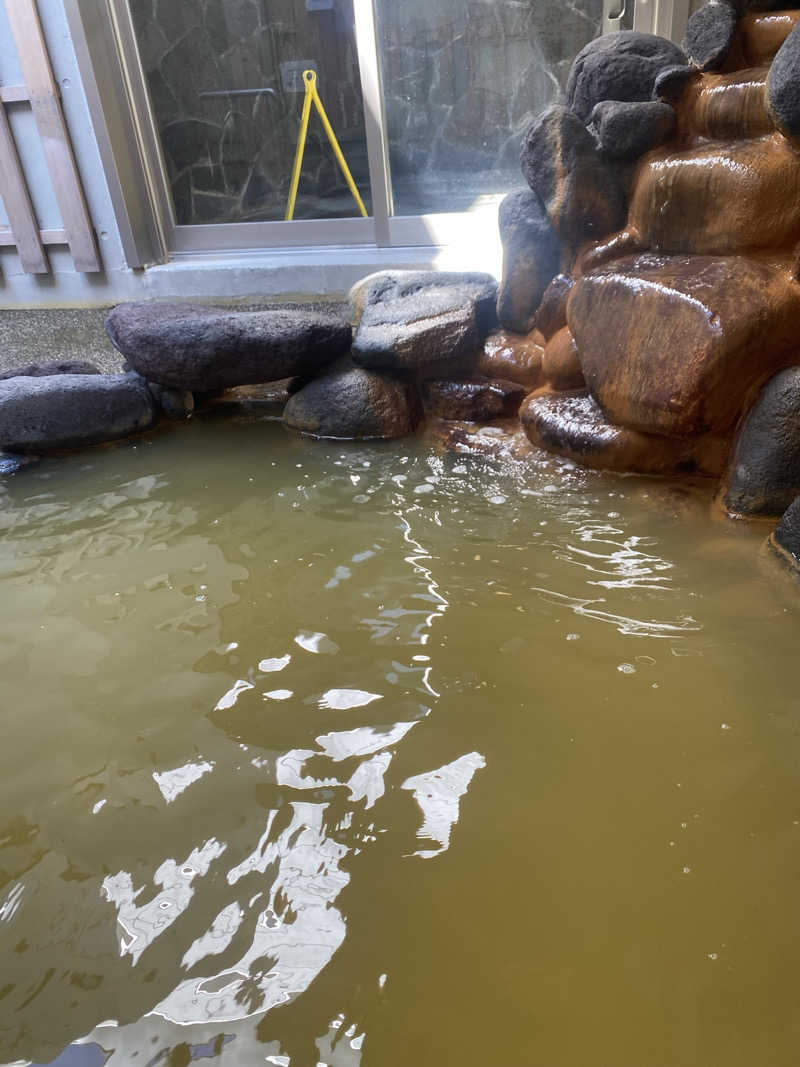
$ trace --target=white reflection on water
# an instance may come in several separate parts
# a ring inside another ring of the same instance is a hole
[[[425,858],[433,857],[448,849],[452,829],[459,816],[459,800],[466,792],[476,771],[486,766],[485,758],[474,751],[436,770],[408,778],[401,788],[411,791],[423,812],[424,822],[416,837],[438,842],[440,848],[432,850],[419,850],[413,854]]]
[[[166,802],[171,803],[191,785],[213,769],[213,763],[207,761],[195,762],[191,761],[175,769],[162,772],[153,772],[153,777]]]
[[[581,543],[592,547],[582,547],[568,543],[554,548],[555,557],[582,567],[598,577],[588,579],[586,584],[602,586],[609,589],[621,588],[658,589],[671,582],[671,577],[661,572],[674,570],[674,564],[656,555],[642,550],[655,544],[653,539],[633,535],[625,537],[623,531],[607,523],[595,521],[582,523],[573,531]]]
[[[702,627],[689,615],[680,616],[675,622],[659,622],[651,620],[639,620],[605,611],[593,606],[606,603],[605,598],[585,599],[575,597],[538,587],[531,587],[531,591],[537,593],[544,601],[557,605],[566,607],[578,615],[611,624],[616,627],[621,634],[632,636],[645,636],[661,638],[672,638],[691,632],[701,631]]]
[[[295,643],[306,651],[315,654],[334,654],[339,652],[339,646],[334,642],[324,633],[301,631],[295,638]]]
[[[320,708],[332,710],[345,710],[365,706],[377,700],[381,700],[383,695],[355,689],[331,689],[324,693],[318,702]]]

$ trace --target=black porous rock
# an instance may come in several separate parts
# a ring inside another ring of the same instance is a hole
[[[674,104],[680,99],[689,81],[700,77],[699,71],[693,66],[684,64],[667,67],[656,78],[652,94],[653,98],[667,103]]]
[[[290,397],[283,412],[283,419],[286,425],[305,434],[317,437],[344,439],[391,439],[406,436],[413,432],[421,419],[421,402],[415,386],[403,379],[354,366],[349,358],[345,358],[324,376],[316,378]]]
[[[484,422],[497,418],[508,418],[516,415],[527,390],[519,384],[499,379],[467,379],[463,380],[429,379],[423,383],[423,396],[425,407],[430,413],[444,419]]]
[[[578,54],[571,68],[566,87],[566,104],[585,123],[596,104],[603,100],[644,101],[651,99],[656,77],[666,68],[686,64],[686,57],[678,46],[664,38],[635,31],[622,31],[601,36],[590,42]]]
[[[782,559],[800,572],[800,495],[792,502],[784,513],[778,525],[769,538],[769,545]]]
[[[540,115],[529,128],[524,138],[521,159],[523,173],[530,187],[542,201],[552,225],[562,240],[573,246],[589,238],[598,239],[621,228],[626,218],[625,195],[617,169],[601,157],[594,137],[575,114],[563,106],[553,105]]]
[[[41,377],[17,377],[0,382],[0,449],[23,453],[41,453],[119,439],[148,429],[156,420],[155,407],[146,384],[132,375],[56,375]]]
[[[772,63],[767,80],[767,92],[768,106],[778,128],[785,136],[791,139],[800,138],[800,24],[798,24],[780,47]]]
[[[318,313],[282,309],[262,311],[236,310],[180,304],[130,303],[113,308],[105,323],[110,338],[132,368],[152,382],[180,390],[207,392],[318,371],[345,353],[351,344],[352,332],[348,322]]]
[[[415,373],[432,364],[444,364],[468,358],[476,353],[485,334],[479,322],[478,304],[474,287],[470,285],[414,286],[410,288],[402,282],[387,280],[372,282],[367,291],[363,311],[353,342],[352,357],[355,364],[366,368]],[[494,303],[497,292],[496,282],[492,279],[492,294]]]
[[[723,503],[730,514],[745,516],[780,516],[800,491],[800,366],[792,366],[780,372],[769,380],[741,424],[729,461],[728,469],[723,484]]]
[[[675,130],[677,117],[674,108],[668,103],[660,101],[625,102],[617,101],[602,101],[595,106],[590,117],[590,125],[597,135],[601,150],[607,158],[628,161],[633,160],[670,139]]]
[[[705,5],[694,12],[688,21],[684,46],[689,59],[702,71],[717,71],[722,67],[730,49],[736,30],[738,15],[734,6],[726,0],[710,0]]]
[[[499,228],[504,253],[502,279],[497,298],[497,315],[503,328],[525,335],[534,328],[537,310],[547,286],[560,268],[561,243],[537,194],[529,189],[521,189],[508,194],[501,203],[499,211]]]
[[[359,324],[366,307],[385,302],[390,299],[412,296],[423,290],[442,288],[461,290],[464,302],[474,301],[479,329],[483,337],[497,326],[496,304],[497,298],[497,281],[490,274],[478,272],[426,271],[391,270],[377,272],[362,279],[353,286],[348,297],[352,321],[355,326]]]
[[[96,375],[102,373],[92,362],[81,360],[64,360],[41,363],[31,363],[0,373],[0,381],[16,377],[39,377],[66,374]]]

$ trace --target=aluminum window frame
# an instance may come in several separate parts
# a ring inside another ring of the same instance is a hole
[[[178,225],[176,220],[160,143],[127,0],[63,0],[128,265],[135,269],[166,262],[173,256],[208,255],[238,251],[299,249],[320,246],[388,248],[439,247],[457,243],[467,220],[495,222],[498,203],[483,203],[467,212],[406,216],[394,214],[385,101],[382,83],[375,0],[354,0],[355,35],[364,108],[368,163],[372,197],[372,215],[368,218],[244,222]],[[625,3],[634,4],[634,29],[659,33],[674,40],[683,33],[691,0],[603,0],[603,32],[618,29]]]

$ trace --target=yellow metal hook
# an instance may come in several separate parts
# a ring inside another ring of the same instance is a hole
[[[363,217],[369,216],[320,98],[317,88],[317,76],[315,71],[306,69],[303,73],[305,96],[301,119],[300,131],[295,158],[285,220],[292,221],[294,214],[302,165],[306,143],[312,102],[316,108],[339,165]]]

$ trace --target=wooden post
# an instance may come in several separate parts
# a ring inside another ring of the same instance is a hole
[[[101,268],[91,222],[67,130],[42,31],[35,0],[7,0],[7,12],[27,89],[27,93],[41,139],[43,151],[52,180],[68,244],[77,270],[81,272],[98,272]]]
[[[41,274],[49,272],[49,265],[40,236],[39,229],[4,106],[0,102],[0,191],[9,221],[14,241],[23,269],[27,273]]]

